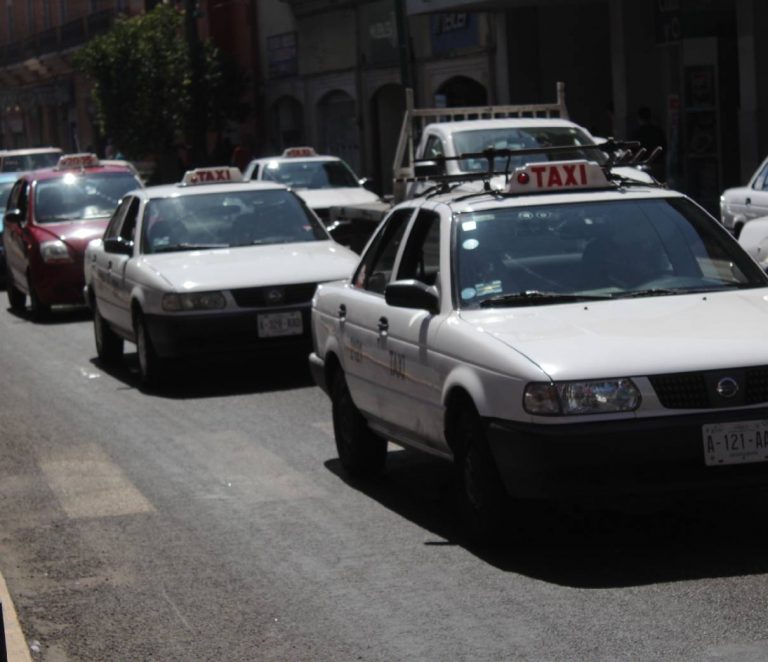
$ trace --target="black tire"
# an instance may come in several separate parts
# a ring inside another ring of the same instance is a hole
[[[98,358],[106,365],[114,364],[120,361],[123,355],[124,347],[124,342],[122,338],[118,336],[100,314],[98,307],[94,299],[93,309],[94,336]]]
[[[51,309],[50,305],[42,302],[41,301],[35,289],[31,275],[28,275],[28,286],[30,306],[30,312],[34,320],[41,320],[45,319],[49,316]]]
[[[466,529],[473,541],[483,544],[494,544],[504,541],[509,533],[508,511],[509,499],[487,442],[480,418],[474,407],[465,403],[455,417],[455,432],[457,436],[458,448],[455,461],[458,474],[459,490],[459,510]]]
[[[338,455],[343,468],[350,477],[363,478],[381,473],[386,463],[387,441],[372,431],[368,426],[366,420],[354,404],[343,373],[340,369],[333,377],[331,392],[333,428]]]
[[[9,270],[6,273],[6,286],[8,299],[11,310],[18,312],[20,312],[24,310],[26,306],[26,297],[25,293],[17,288],[14,282]]]
[[[160,381],[163,368],[163,363],[156,353],[143,316],[141,313],[137,313],[134,318],[134,328],[141,381],[145,386],[149,387],[157,385]]]

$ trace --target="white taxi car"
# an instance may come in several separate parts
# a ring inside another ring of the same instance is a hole
[[[318,283],[350,277],[358,256],[332,240],[300,198],[280,184],[265,182],[244,182],[237,168],[207,168],[188,172],[181,184],[156,186],[130,192],[122,200],[111,219],[102,239],[92,242],[85,252],[86,298],[92,308],[97,354],[106,363],[121,359],[124,339],[136,343],[142,381],[150,384],[161,374],[163,359],[206,353],[310,349],[309,304]]]
[[[244,178],[278,182],[295,190],[307,203],[310,208],[327,224],[329,220],[329,208],[338,206],[366,204],[380,202],[380,198],[374,193],[364,187],[365,180],[358,177],[347,163],[338,157],[325,155],[318,155],[312,147],[293,147],[285,150],[281,156],[260,158],[251,161],[244,172]]]
[[[768,277],[716,220],[680,192],[620,179],[593,162],[554,162],[524,165],[513,171],[506,191],[439,193],[401,203],[386,217],[367,246],[350,281],[319,286],[312,307],[314,351],[309,358],[315,380],[331,397],[335,438],[341,464],[352,476],[379,472],[386,462],[386,439],[455,461],[460,471],[464,508],[473,531],[485,535],[497,531],[506,497],[555,498],[599,493],[642,494],[647,490],[721,486],[729,490],[768,480]]]
[[[720,205],[721,221],[735,236],[739,237],[745,225],[751,220],[759,217],[768,216],[768,158],[766,158],[755,171],[746,186],[737,187],[726,189],[720,197]]]

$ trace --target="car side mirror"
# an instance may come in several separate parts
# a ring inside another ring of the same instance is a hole
[[[21,209],[15,208],[6,211],[2,221],[6,224],[20,224],[22,219],[22,214]]]
[[[434,286],[430,286],[420,281],[412,279],[394,281],[386,285],[384,292],[386,304],[393,306],[414,309],[426,310],[436,315],[439,311],[439,296]]]
[[[134,242],[120,237],[111,237],[103,240],[103,244],[105,252],[120,254],[130,256],[133,252]]]
[[[441,159],[433,160],[414,162],[414,175],[417,177],[424,177],[428,178],[445,174],[445,161]]]

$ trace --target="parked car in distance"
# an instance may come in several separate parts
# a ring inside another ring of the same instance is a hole
[[[102,239],[90,243],[85,254],[87,299],[93,311],[95,344],[99,360],[109,364],[121,359],[125,340],[136,344],[142,382],[149,385],[161,378],[168,358],[207,355],[286,352],[305,357],[311,348],[309,306],[318,284],[349,277],[357,261],[357,255],[334,241],[300,197],[281,184],[268,181],[244,181],[238,168],[218,167],[189,171],[180,184],[154,186],[128,193],[113,215]]]
[[[6,150],[0,150],[0,172],[18,172],[55,166],[64,151],[59,148],[53,147],[40,147],[36,148],[26,148]]]
[[[365,187],[367,180],[359,178],[348,164],[338,157],[326,155],[318,155],[312,147],[293,147],[285,150],[282,155],[255,159],[250,162],[244,172],[244,178],[257,180],[278,182],[291,188],[306,201],[308,205],[324,223],[333,237],[342,244],[349,246],[357,246],[356,229],[345,223],[331,223],[330,216],[330,208],[381,203],[380,197]]]
[[[764,270],[768,270],[768,216],[754,218],[744,225],[738,239],[743,248],[757,261]]]
[[[33,316],[40,317],[46,315],[54,304],[83,304],[83,257],[87,243],[103,234],[110,216],[125,192],[143,185],[138,177],[128,167],[115,165],[102,166],[95,154],[73,154],[62,156],[55,167],[24,172],[14,184],[7,201],[4,221],[3,244],[5,248],[8,300],[12,310],[23,310],[28,296]]]
[[[720,198],[720,215],[722,224],[738,238],[746,224],[756,218],[768,215],[768,158],[766,158],[755,171],[746,185],[727,189],[722,194]]]

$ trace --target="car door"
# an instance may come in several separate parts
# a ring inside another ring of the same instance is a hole
[[[340,339],[344,350],[342,359],[350,392],[359,409],[377,418],[390,418],[386,415],[387,403],[381,399],[378,385],[386,379],[389,368],[386,344],[381,343],[382,330],[381,319],[385,311],[384,288],[391,278],[404,233],[415,210],[411,207],[395,209],[385,220],[362,258],[345,297],[338,310]]]
[[[744,204],[744,209],[745,219],[750,219],[768,215],[768,162],[766,162],[758,173],[754,180],[750,190],[745,197]]]
[[[6,214],[4,233],[4,243],[6,251],[6,259],[9,273],[18,287],[23,290],[27,291],[27,280],[26,276],[28,264],[28,238],[30,233],[28,219],[29,182],[21,178],[14,186],[9,196],[6,211],[18,210],[18,222],[10,222]]]
[[[377,384],[381,397],[387,400],[387,416],[391,425],[407,420],[409,431],[418,431],[419,441],[444,449],[443,419],[439,357],[431,350],[444,317],[422,310],[391,306],[384,303],[378,323],[387,330],[378,338],[383,357],[387,362],[383,380]],[[437,211],[420,209],[408,233],[394,280],[415,279],[439,290],[441,257],[441,217]]]
[[[121,203],[121,207],[126,209],[117,228],[117,237],[122,245],[132,248],[130,255],[113,249],[111,244],[105,247],[103,255],[106,262],[105,267],[105,281],[109,305],[109,320],[116,326],[129,332],[132,327],[131,312],[130,308],[132,284],[126,279],[127,265],[137,250],[135,238],[138,218],[141,202],[139,198],[134,196],[126,196]]]

